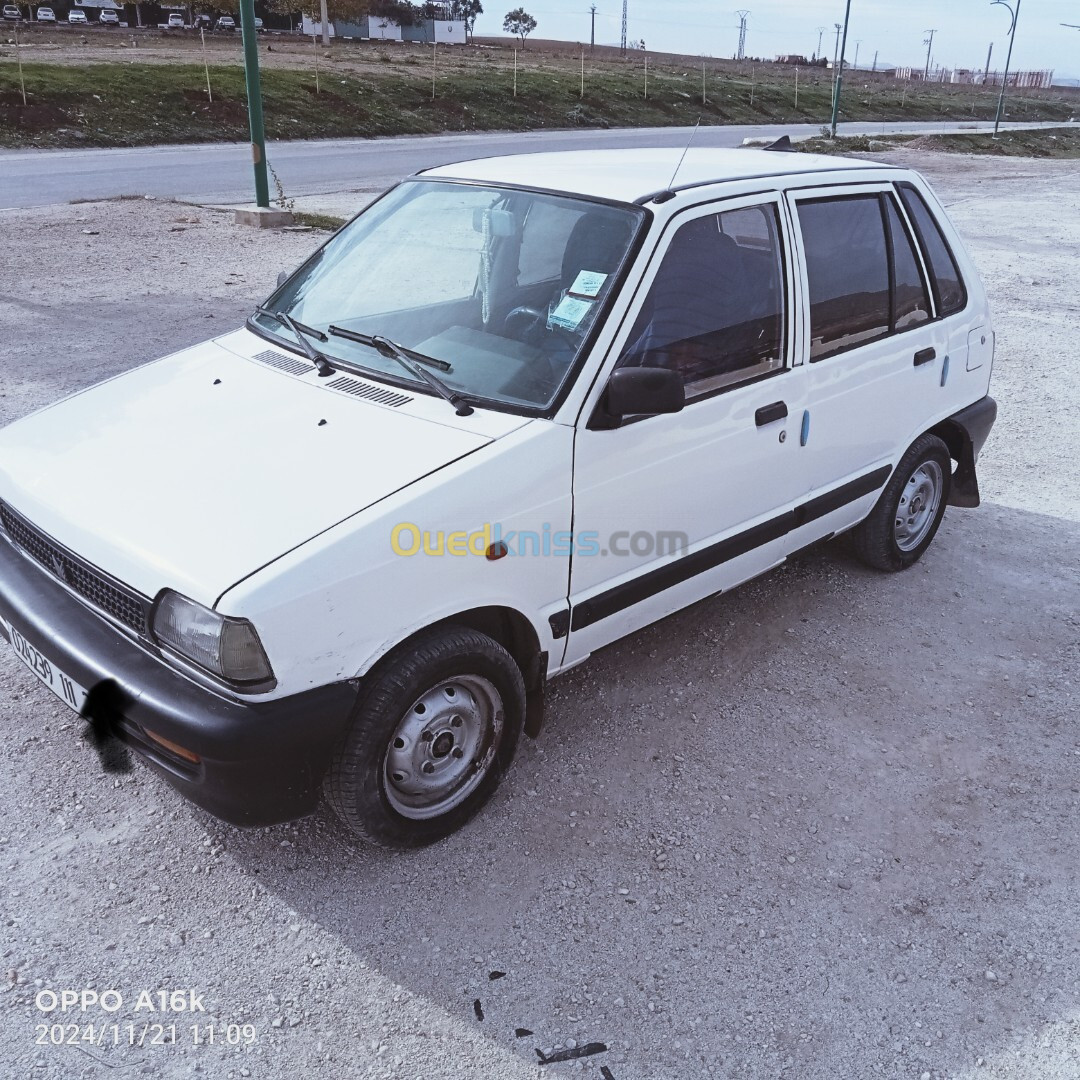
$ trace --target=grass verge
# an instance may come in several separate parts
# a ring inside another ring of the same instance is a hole
[[[704,71],[690,60],[649,67],[647,93],[642,66],[636,61],[603,63],[587,73],[583,95],[580,72],[569,59],[536,57],[518,73],[515,98],[511,72],[495,57],[458,54],[462,59],[434,82],[422,63],[369,64],[370,72],[359,71],[356,50],[322,62],[318,87],[311,69],[264,67],[262,77],[267,136],[282,139],[437,133],[450,130],[472,131],[588,127],[654,126],[759,122],[820,123],[829,115],[831,87],[827,72],[803,73],[796,104],[793,72],[776,64],[741,69],[732,62]],[[24,106],[14,63],[0,62],[0,146],[129,146],[247,139],[247,108],[242,67],[229,64],[210,66],[211,101],[201,65],[180,63],[23,64],[28,103]],[[852,86],[845,96],[841,119],[917,120],[986,118],[996,103],[987,89],[884,81]],[[1076,111],[1077,95],[1020,91],[1008,107],[1011,120],[1066,120]]]
[[[835,140],[823,137],[797,142],[794,147],[800,152],[834,154],[880,152],[899,148],[1000,156],[1065,159],[1080,158],[1080,125],[1076,129],[1066,128],[1001,132],[997,139],[988,134],[971,134],[873,137],[865,136],[839,137]]]

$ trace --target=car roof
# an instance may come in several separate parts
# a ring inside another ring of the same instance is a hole
[[[673,176],[683,152],[678,147],[553,152],[484,158],[464,161],[423,171],[422,176],[516,185],[629,202],[669,189],[761,177],[766,178],[812,173],[867,170],[889,168],[878,163],[823,155],[757,150],[700,148],[688,150],[672,185]]]

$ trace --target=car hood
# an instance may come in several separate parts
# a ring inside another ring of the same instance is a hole
[[[310,370],[296,375],[266,365],[267,355],[306,370],[305,361],[269,346],[247,330],[216,342],[209,342],[124,374],[16,422],[0,432],[0,497],[40,530],[91,563],[151,598],[166,586],[208,605],[242,578],[345,519],[529,421],[520,417],[481,411],[462,419],[441,399],[401,391],[398,405],[383,405],[331,389]]]

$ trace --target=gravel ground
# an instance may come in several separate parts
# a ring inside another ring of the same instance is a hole
[[[1080,178],[1074,165],[918,155],[973,247],[994,298],[1000,336],[994,388],[1002,413],[980,465],[985,504],[977,511],[951,510],[928,556],[906,575],[881,576],[859,566],[841,541],[727,596],[706,601],[606,650],[553,684],[547,731],[526,744],[503,790],[469,829],[433,849],[401,855],[336,843],[329,815],[268,830],[236,831],[192,808],[146,770],[105,776],[71,716],[0,647],[0,716],[9,736],[0,752],[0,974],[7,973],[0,1051],[3,1076],[66,1079],[109,1075],[252,1077],[516,1078],[573,1075],[620,1080],[713,1077],[1075,1080],[1080,1073],[1080,906],[1074,882],[1077,865],[1080,488],[1074,453],[1080,431],[1075,273],[1080,255]],[[169,204],[133,201],[8,212],[0,277],[0,420],[7,421],[74,389],[234,325],[317,240],[312,234],[247,232],[217,213]],[[36,1045],[41,989],[119,989],[121,1012],[64,1015],[66,1022],[177,1022],[177,1046]],[[132,1012],[139,990],[195,990],[207,1009],[194,1020],[255,1025],[251,1046],[193,1045],[189,1016]],[[540,1065],[536,1054],[596,1042],[607,1051],[564,1064]]]

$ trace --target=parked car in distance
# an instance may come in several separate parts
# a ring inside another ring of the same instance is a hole
[[[254,20],[254,25],[256,32],[263,32],[264,28],[264,24],[262,19],[256,16]]]
[[[210,15],[202,14],[196,14],[193,19],[192,28],[210,30],[213,28],[213,20]]]
[[[120,21],[117,13],[112,10],[104,9],[99,12],[98,20],[99,24],[107,26],[118,26]]]
[[[220,31],[234,31],[237,26],[233,17],[227,15],[223,15],[217,19],[216,29]]]
[[[73,9],[68,12],[68,23],[71,25],[88,25],[88,21],[84,11],[77,9]]]
[[[19,7],[14,5],[3,5],[2,16],[4,20],[13,21],[20,21],[22,17],[21,11]]]
[[[173,12],[168,15],[166,26],[169,28],[177,28],[181,29],[185,28],[184,18],[182,14],[177,12]]]
[[[387,846],[413,847],[440,839],[465,823],[494,793],[523,734],[540,734],[547,682],[623,636],[777,567],[807,548],[848,532],[859,558],[883,572],[910,568],[931,545],[947,506],[978,506],[977,457],[997,414],[988,392],[995,344],[990,312],[976,269],[928,184],[912,169],[774,150],[609,150],[533,154],[444,165],[405,179],[329,238],[236,330],[78,393],[0,430],[0,630],[30,670],[76,712],[113,732],[192,801],[234,824],[272,824],[312,812],[323,796],[347,830]],[[926,602],[920,578],[878,592],[889,604]],[[947,576],[955,554],[928,571]]]
[[[56,23],[56,17],[53,9],[48,7],[38,7],[36,14],[36,21],[43,22]]]

